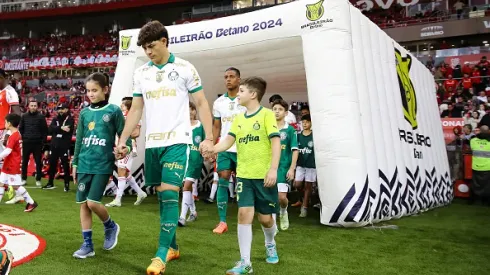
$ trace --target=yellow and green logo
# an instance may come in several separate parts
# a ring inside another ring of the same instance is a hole
[[[131,42],[132,36],[122,36],[121,39],[121,49],[124,50],[128,50],[130,46]]]
[[[409,55],[403,57],[400,51],[395,48],[396,67],[398,80],[401,96],[405,120],[410,124],[413,130],[417,129],[418,125],[417,120],[417,101],[414,87],[409,74],[411,68],[412,62],[412,57]]]
[[[306,6],[306,16],[308,20],[312,21],[316,21],[320,19],[324,14],[325,10],[323,4],[324,0],[321,0],[316,3],[307,5]]]

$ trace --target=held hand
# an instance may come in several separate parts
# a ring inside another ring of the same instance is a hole
[[[72,167],[72,175],[74,184],[77,185],[77,169],[76,167]]]
[[[199,149],[202,155],[205,159],[210,159],[213,157],[214,153],[214,147],[212,141],[207,139],[207,140],[202,141],[200,144]]]
[[[294,168],[290,168],[287,173],[286,177],[288,181],[293,181],[294,179],[295,174],[295,170]]]
[[[275,169],[271,168],[268,172],[266,177],[264,181],[264,187],[272,187],[276,184],[277,176],[277,169]]]
[[[125,158],[129,151],[129,148],[125,145],[118,145],[118,146],[114,148],[114,154],[116,159],[119,160]]]

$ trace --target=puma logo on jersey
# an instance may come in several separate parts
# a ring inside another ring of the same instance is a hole
[[[91,145],[106,146],[106,139],[100,139],[95,135],[91,135],[88,137],[84,137],[82,140],[82,144],[88,147]]]
[[[254,136],[250,134],[246,135],[245,137],[239,138],[238,142],[241,143],[248,144],[250,142],[256,142],[260,141],[260,137],[258,136]]]

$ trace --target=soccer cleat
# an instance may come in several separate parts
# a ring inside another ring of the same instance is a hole
[[[44,187],[41,188],[44,190],[51,190],[57,188],[51,183],[46,184]]]
[[[70,189],[69,184],[70,183],[65,183],[64,186],[64,192],[69,192]]]
[[[42,186],[42,185],[41,181],[36,181],[36,187],[41,188]]]
[[[184,227],[186,223],[186,220],[183,218],[179,218],[178,222],[178,226],[180,227]]]
[[[288,214],[287,212],[283,214],[280,214],[280,226],[281,230],[285,231],[286,230],[289,228],[289,221]]]
[[[13,262],[13,255],[9,250],[3,249],[1,250],[0,251],[1,256],[2,254],[2,259],[0,263],[0,275],[8,275],[12,266]]]
[[[203,201],[208,204],[213,204],[214,202],[214,200],[210,198],[208,198]]]
[[[307,217],[307,209],[303,207],[302,206],[301,211],[299,217],[303,218]]]
[[[113,201],[105,205],[107,207],[121,207],[121,200],[117,199],[114,199]]]
[[[24,212],[31,212],[38,207],[38,204],[35,202],[31,204],[27,204],[25,209]]]
[[[22,180],[21,183],[22,186],[26,185],[26,180]],[[37,183],[37,182],[36,181],[36,183]]]
[[[276,244],[267,244],[266,247],[266,262],[270,264],[276,264],[279,262],[279,258],[277,253]]]
[[[198,196],[194,195],[193,196],[194,201],[199,201],[200,200]]]
[[[136,203],[135,201],[134,205],[140,205],[143,201],[143,200],[147,198],[147,194],[145,193],[141,194],[143,195],[138,195],[137,198]]]
[[[302,202],[301,201],[297,201],[296,203],[290,205],[293,207],[297,207],[302,206]]]
[[[103,246],[104,251],[105,250],[111,250],[115,248],[118,242],[118,236],[120,232],[120,227],[117,223],[113,223],[115,224],[114,228],[111,228],[105,229],[105,238]]]
[[[10,200],[5,202],[5,204],[11,204],[24,203],[24,198],[20,196],[16,196]]]
[[[95,256],[95,252],[93,248],[93,246],[90,246],[85,243],[83,243],[81,247],[76,251],[74,252],[73,257],[79,259],[84,259],[86,258]]]
[[[193,222],[197,220],[197,212],[193,213],[191,213],[187,219],[186,221],[189,222]]]
[[[180,251],[178,250],[172,249],[174,248],[169,248],[166,258],[166,261],[167,263],[171,261],[176,260],[180,258]]]
[[[157,275],[164,274],[166,268],[166,264],[158,257],[152,259],[152,262],[149,267],[148,265],[147,271],[147,275]]]
[[[222,234],[228,231],[228,227],[226,222],[220,222],[217,226],[213,231],[213,233],[220,234]]]
[[[236,275],[247,274],[251,274],[253,273],[253,269],[251,264],[247,264],[242,260],[240,261],[238,261],[232,269],[226,271],[226,275]]]

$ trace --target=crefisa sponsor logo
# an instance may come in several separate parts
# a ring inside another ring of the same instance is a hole
[[[422,28],[420,34],[421,37],[429,37],[442,35],[444,34],[444,30],[443,26],[439,26],[441,25],[437,26],[431,26]]]

